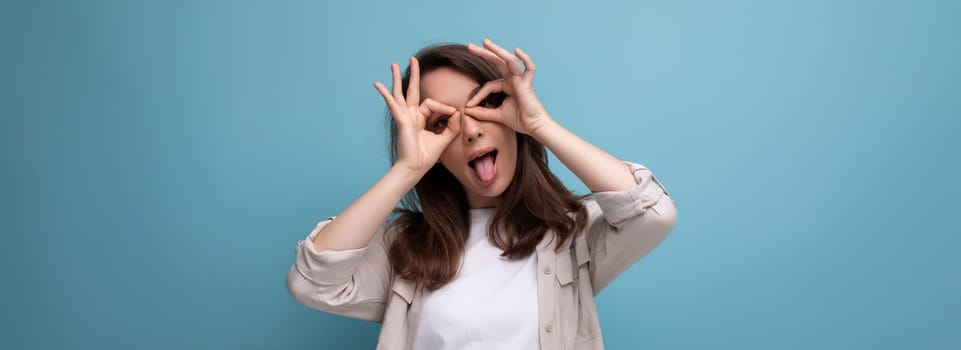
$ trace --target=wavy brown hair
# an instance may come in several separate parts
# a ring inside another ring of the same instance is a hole
[[[389,261],[399,277],[421,284],[430,290],[437,290],[457,275],[469,233],[469,206],[462,184],[439,162],[431,168],[405,197],[395,212],[399,216],[390,224],[399,231],[389,248]],[[586,210],[580,202],[585,197],[572,194],[550,170],[545,146],[528,135],[517,133],[517,166],[511,182],[504,192],[502,205],[496,208],[488,233],[490,241],[505,252],[501,255],[513,259],[522,258],[531,255],[548,230],[554,231],[558,238],[555,248],[559,247],[585,226],[587,219]],[[416,54],[422,75],[442,67],[447,67],[471,77],[481,85],[492,80],[500,79],[501,75],[493,64],[468,52],[464,44],[444,44],[424,48]],[[396,163],[398,132],[388,111],[386,121],[389,126],[391,163]],[[402,78],[403,91],[406,96],[411,71],[408,67]],[[488,97],[491,103],[499,105],[504,96],[496,94]]]

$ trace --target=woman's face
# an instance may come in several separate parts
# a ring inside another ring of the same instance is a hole
[[[464,105],[481,86],[469,76],[444,66],[421,76],[421,99],[429,98],[454,107],[461,111],[461,133],[452,141],[441,155],[439,160],[458,180],[465,190],[470,208],[497,207],[501,202],[501,196],[509,185],[515,172],[517,159],[517,142],[515,132],[504,124],[479,120],[470,115],[464,113]],[[430,115],[427,122],[428,128],[434,126],[438,119],[450,116]]]

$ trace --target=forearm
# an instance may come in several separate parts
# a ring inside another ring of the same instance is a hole
[[[411,190],[425,173],[394,166],[373,186],[364,194],[347,207],[340,215],[315,236],[314,245],[316,251],[332,250],[337,251],[362,248],[366,246],[390,213],[407,192]]]
[[[601,149],[587,142],[557,123],[552,118],[548,118],[549,122],[544,123],[535,131],[531,135],[554,153],[560,161],[572,171],[592,192],[617,191],[627,190],[638,185],[625,163]]]

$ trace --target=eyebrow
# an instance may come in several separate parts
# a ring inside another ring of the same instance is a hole
[[[483,86],[479,85],[473,89],[469,94],[468,96],[468,100],[469,100],[474,97],[481,88]]]

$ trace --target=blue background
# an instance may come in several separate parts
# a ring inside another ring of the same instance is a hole
[[[382,100],[371,84],[389,80],[389,63],[401,62],[426,44],[475,41],[489,37],[509,48],[522,46],[539,66],[534,88],[553,116],[572,131],[621,158],[647,164],[671,191],[679,209],[679,224],[660,248],[625,273],[597,298],[606,344],[611,349],[925,349],[961,347],[958,199],[961,99],[961,1],[658,1],[571,3],[486,2],[104,1],[5,1],[0,7],[2,130],[2,258],[3,276],[0,349],[333,349],[374,347],[379,326],[307,309],[288,296],[283,282],[296,245],[320,219],[337,214],[387,170]],[[551,167],[579,194],[587,189],[556,160]]]

